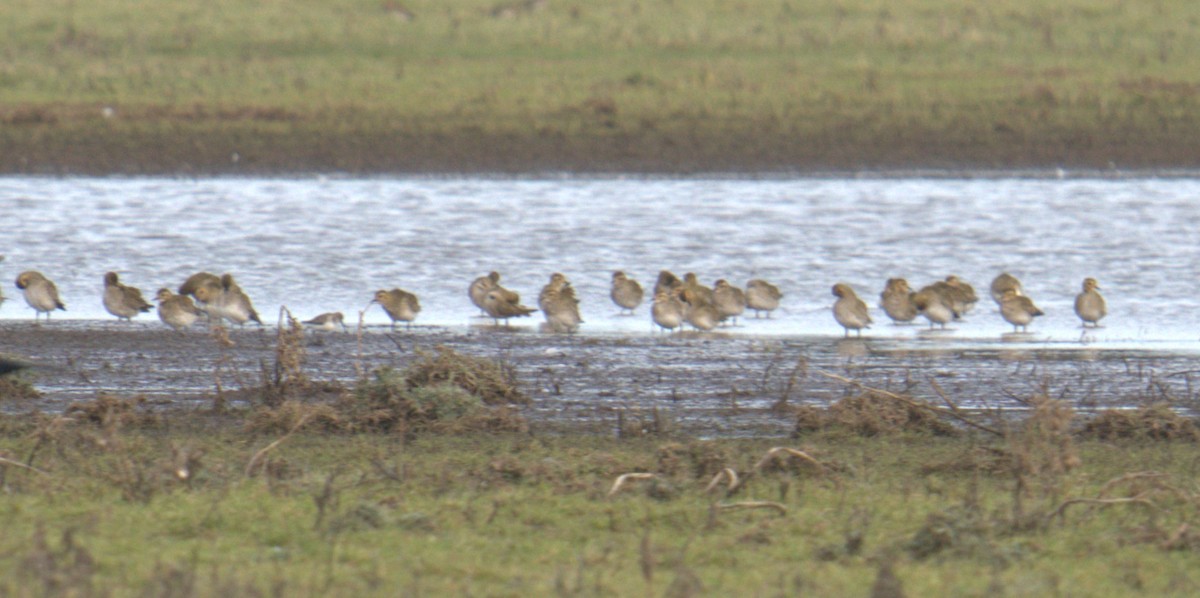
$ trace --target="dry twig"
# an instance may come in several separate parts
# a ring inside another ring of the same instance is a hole
[[[735,503],[724,503],[716,505],[717,509],[722,511],[729,510],[754,509],[769,509],[774,510],[781,515],[786,515],[787,509],[785,506],[777,502],[769,501],[743,501]]]
[[[296,423],[288,433],[268,445],[254,454],[248,463],[245,469],[245,474],[247,477],[251,476],[260,459],[268,452],[276,447],[286,440],[302,427],[314,413],[310,412],[303,415]]]
[[[658,474],[650,473],[627,473],[618,477],[615,481],[607,496],[611,497],[617,493],[625,484],[629,480],[644,480],[656,478]]]
[[[0,456],[0,465],[9,465],[35,472],[44,475],[49,475],[49,473],[36,467],[6,458]]]
[[[1066,509],[1072,505],[1081,504],[1104,506],[1109,506],[1123,504],[1135,504],[1144,506],[1149,508],[1156,513],[1159,509],[1152,501],[1144,498],[1132,497],[1130,498],[1096,499],[1086,498],[1079,498],[1066,500],[1052,513],[1046,519],[1051,520],[1057,517],[1065,518]]]
[[[769,463],[781,453],[796,457],[814,465],[824,474],[830,473],[828,468],[819,461],[810,455],[800,450],[787,447],[774,447],[767,452],[756,464],[753,469],[757,471]]]
[[[715,475],[705,489],[705,493],[709,493],[719,485],[722,480],[727,480],[727,491],[732,492],[739,484],[739,478],[735,470],[731,468],[726,468],[719,472]]]

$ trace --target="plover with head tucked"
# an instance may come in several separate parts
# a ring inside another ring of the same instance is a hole
[[[759,318],[764,311],[769,319],[773,311],[778,308],[783,295],[776,286],[763,279],[753,279],[747,282],[745,293],[747,306],[755,312],[755,317]]]
[[[683,301],[683,319],[697,331],[709,331],[715,328],[721,320],[720,313],[715,305],[703,295],[692,294],[689,301],[686,286],[677,291]]]
[[[885,288],[880,294],[881,301],[880,306],[894,323],[911,323],[917,316],[919,311],[913,300],[915,294],[910,287],[906,279],[902,278],[890,278],[886,281]]]
[[[154,307],[144,299],[140,289],[122,284],[119,280],[118,274],[114,272],[107,272],[104,277],[105,290],[103,296],[103,305],[108,312],[122,320],[129,320],[140,313],[148,312]]]
[[[253,321],[262,325],[261,321],[249,298],[237,284],[232,275],[227,273],[223,275],[215,282],[208,278],[201,279],[198,284],[190,288],[193,296],[201,304],[200,308],[213,318],[213,325],[218,324],[220,319],[224,318],[240,326],[249,321]]]
[[[203,313],[194,304],[191,298],[187,295],[182,294],[176,295],[166,288],[160,288],[155,296],[159,304],[157,310],[158,315],[161,321],[181,333],[192,326]]]
[[[35,323],[41,313],[45,313],[48,321],[50,317],[50,313],[56,309],[66,311],[65,305],[60,299],[56,285],[38,271],[29,270],[19,274],[15,282],[17,288],[22,290],[27,304],[35,310]]]
[[[543,313],[546,321],[546,325],[552,332],[571,333],[577,331],[582,321],[579,310],[579,302],[572,287],[566,277],[560,273],[554,273],[539,295],[539,307]]]
[[[651,311],[652,319],[654,323],[665,331],[669,331],[680,327],[683,322],[684,305],[675,293],[667,290],[661,290],[654,296]]]
[[[397,288],[391,290],[380,290],[375,293],[372,303],[377,303],[382,307],[391,320],[391,325],[394,330],[397,321],[402,321],[406,323],[406,328],[410,330],[413,322],[422,308],[416,294]]]
[[[493,271],[486,275],[476,278],[471,284],[468,289],[468,295],[473,304],[481,310],[481,315],[486,315],[486,310],[484,307],[484,302],[489,291],[499,285],[500,273]]]
[[[719,279],[714,283],[713,292],[713,304],[717,311],[721,321],[729,320],[735,325],[738,317],[743,314],[747,305],[747,300],[744,292],[739,288],[732,285],[725,279]]]
[[[635,280],[628,277],[624,271],[617,271],[612,274],[612,284],[610,294],[611,299],[621,310],[622,315],[627,309],[630,315],[643,302],[644,292],[640,284]]]
[[[231,274],[226,273],[221,276],[221,283],[223,291],[221,300],[223,309],[227,318],[240,325],[244,325],[248,321],[253,321],[261,325],[262,323],[248,296],[235,281]]]
[[[682,286],[683,283],[671,272],[667,270],[661,270],[657,278],[654,290],[654,295],[657,296],[660,291],[666,291],[670,292]]]
[[[508,319],[515,317],[526,317],[538,310],[521,305],[519,294],[497,284],[489,290],[484,299],[483,310],[492,318],[497,326],[502,318],[508,326]]]
[[[1075,312],[1082,321],[1084,327],[1099,327],[1098,321],[1107,315],[1106,301],[1102,295],[1098,292],[1100,288],[1096,279],[1089,277],[1083,281],[1082,292],[1077,295],[1074,306]]]
[[[929,321],[931,330],[937,323],[943,330],[950,321],[959,319],[960,315],[955,309],[953,301],[945,295],[945,287],[935,284],[923,288],[912,296],[912,301],[918,312]]]
[[[838,298],[833,307],[833,312],[835,319],[845,330],[845,336],[849,338],[849,331],[854,329],[859,337],[863,328],[868,328],[872,322],[867,305],[859,298],[848,284],[838,283],[832,287],[832,294]]]
[[[1017,295],[1015,290],[1009,288],[1001,298],[1000,308],[1002,317],[1014,326],[1014,333],[1019,328],[1023,331],[1027,331],[1027,326],[1035,317],[1044,315],[1044,312],[1037,308],[1029,297],[1021,295]]]
[[[977,294],[972,286],[964,281],[956,275],[948,275],[942,283],[936,283],[939,285],[944,285],[944,293],[951,302],[955,310],[960,316],[969,313],[978,300]]]
[[[217,275],[207,272],[202,271],[191,275],[178,289],[178,293],[182,295],[195,295],[195,290],[206,284],[213,284],[220,285],[221,279]]]
[[[680,297],[686,303],[693,305],[707,304],[711,305],[714,301],[713,292],[712,288],[706,286],[700,283],[696,274],[692,272],[685,273],[683,282],[679,288],[681,293]]]
[[[344,316],[342,312],[327,312],[319,315],[309,320],[303,321],[302,324],[310,326],[315,330],[334,331],[340,326],[343,331],[347,330],[344,320]]]
[[[1006,291],[1010,290],[1014,290],[1018,296],[1024,294],[1023,288],[1019,280],[1014,276],[1006,272],[996,276],[991,283],[990,288],[990,293],[996,303],[999,305]]]

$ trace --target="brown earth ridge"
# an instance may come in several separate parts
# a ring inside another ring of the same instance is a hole
[[[142,122],[40,118],[38,113],[0,118],[0,174],[49,175],[268,175],[312,173],[453,175],[458,174],[618,173],[680,175],[714,173],[781,174],[927,170],[964,171],[1054,169],[1145,171],[1192,170],[1200,167],[1200,129],[1187,120],[1156,129],[1147,125],[1106,125],[1087,130],[1022,127],[1019,131],[1000,123],[970,123],[939,128],[844,121],[819,124],[689,117],[666,123],[595,123],[585,127],[507,126],[484,128],[474,124],[389,122],[385,125],[292,119],[271,115],[200,121],[187,115]]]

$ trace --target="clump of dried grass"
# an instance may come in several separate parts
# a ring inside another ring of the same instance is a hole
[[[488,405],[526,404],[530,401],[520,390],[513,368],[505,363],[489,359],[461,354],[447,347],[438,346],[433,354],[418,351],[419,360],[406,370],[405,379],[410,388],[433,387],[445,384],[460,388]]]
[[[125,398],[101,393],[92,401],[72,403],[65,411],[65,415],[75,420],[106,427],[115,427],[120,428],[153,426],[161,423],[161,418],[149,410],[147,399],[143,396]]]
[[[337,410],[332,405],[325,403],[308,403],[289,399],[277,407],[260,407],[249,414],[244,424],[245,430],[252,433],[267,434],[286,433],[294,429],[311,430],[325,432],[333,432],[345,430],[345,425]]]
[[[1165,404],[1158,404],[1131,410],[1104,410],[1092,417],[1083,427],[1080,434],[1083,438],[1106,440],[1129,439],[1179,440],[1200,440],[1200,433],[1194,420],[1180,415]]]
[[[839,400],[825,409],[808,406],[802,406],[796,409],[796,422],[793,432],[794,437],[820,430],[834,429],[847,430],[859,435],[869,437],[902,433],[925,433],[940,436],[952,436],[960,434],[960,430],[936,414],[937,408],[923,408],[924,402],[907,397],[900,401],[890,395],[869,390],[860,394]]]
[[[422,429],[446,433],[520,431],[527,429],[524,420],[510,405],[528,403],[528,398],[520,391],[512,369],[496,361],[463,355],[444,347],[438,347],[436,354],[422,354],[419,360],[402,373],[387,367],[376,370],[370,379],[360,381],[352,393],[344,395],[336,406],[351,429],[367,431],[405,432]]]
[[[716,443],[709,441],[696,441],[685,444],[674,442],[658,446],[656,457],[657,465],[656,470],[663,475],[672,476],[684,475],[697,479],[708,479],[724,470],[732,460],[728,450]]]
[[[35,388],[32,383],[20,376],[16,375],[10,375],[6,376],[0,376],[0,401],[35,399],[41,397],[42,393]]]

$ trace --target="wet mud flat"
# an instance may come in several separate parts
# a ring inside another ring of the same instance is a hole
[[[1045,396],[1068,401],[1080,412],[1166,403],[1180,412],[1194,415],[1200,402],[1200,372],[1194,355],[1177,351],[1141,349],[1093,349],[1075,344],[969,340],[940,335],[913,339],[756,336],[737,328],[707,334],[581,334],[570,336],[541,333],[531,326],[493,327],[489,325],[453,328],[419,327],[409,330],[370,327],[361,333],[309,332],[305,345],[305,372],[312,381],[337,383],[348,389],[362,376],[384,366],[401,369],[441,345],[464,354],[496,359],[511,368],[531,403],[521,410],[535,432],[609,434],[641,428],[699,437],[785,436],[792,432],[795,417],[789,407],[809,405],[822,407],[872,387],[974,411],[1021,412],[1030,397]],[[0,406],[6,413],[61,412],[73,403],[107,395],[125,398],[142,397],[157,410],[204,410],[219,399],[231,406],[245,406],[275,361],[276,333],[272,327],[229,330],[230,345],[199,327],[182,336],[151,322],[56,321],[49,324],[15,321],[0,323],[0,350],[28,358],[40,365],[27,377],[43,395],[35,399],[7,399]]]

